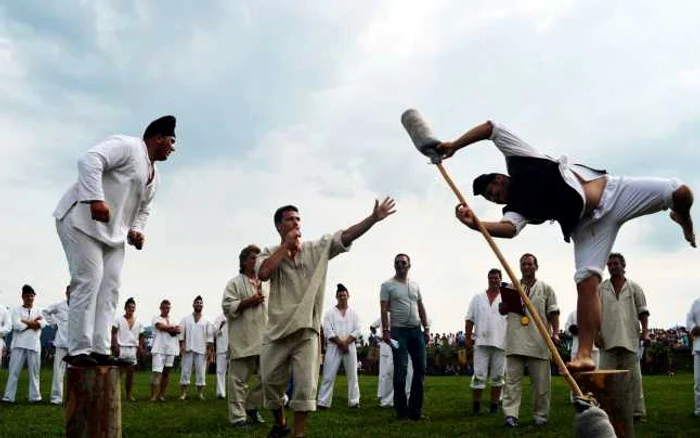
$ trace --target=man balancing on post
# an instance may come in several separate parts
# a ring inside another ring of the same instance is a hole
[[[505,205],[502,220],[495,222],[481,222],[492,237],[514,238],[527,223],[539,224],[548,220],[559,222],[566,242],[573,238],[576,269],[575,278],[578,294],[579,352],[567,366],[571,371],[585,371],[596,369],[592,354],[593,341],[601,326],[601,305],[597,292],[602,273],[620,227],[629,219],[671,208],[670,218],[681,226],[684,236],[692,247],[696,246],[690,210],[693,202],[691,189],[674,178],[610,176],[604,171],[595,170],[579,164],[570,164],[566,156],[554,159],[536,150],[501,125],[489,121],[473,128],[453,142],[444,142],[436,146],[443,159],[447,159],[461,148],[482,140],[491,140],[505,156],[508,175],[496,173],[483,174],[473,181],[473,192],[492,202]],[[456,209],[456,217],[468,227],[478,231],[473,213],[467,206],[459,205]]]

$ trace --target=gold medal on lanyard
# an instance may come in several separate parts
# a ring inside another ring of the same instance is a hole
[[[525,315],[520,318],[520,322],[522,326],[528,326],[530,322],[529,316],[525,316]]]

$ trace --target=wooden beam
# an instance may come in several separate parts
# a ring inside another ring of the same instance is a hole
[[[580,387],[584,393],[592,393],[595,399],[599,402],[601,407],[608,415],[615,431],[617,437],[634,438],[633,408],[631,388],[631,378],[628,370],[597,370],[596,371],[576,373],[574,376]]]
[[[96,367],[68,367],[66,410],[66,438],[121,438],[121,398],[120,369],[115,366],[98,366]]]

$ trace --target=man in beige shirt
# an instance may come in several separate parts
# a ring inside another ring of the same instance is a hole
[[[641,323],[641,339],[648,343],[648,318],[649,314],[644,293],[641,287],[625,277],[626,262],[623,255],[619,253],[611,253],[608,259],[607,266],[611,277],[602,283],[599,290],[602,310],[600,369],[619,369],[630,370],[630,390],[634,402],[633,413],[636,423],[644,420],[646,416],[640,364],[638,356],[640,345],[640,321]]]
[[[371,215],[347,229],[326,235],[315,241],[301,242],[301,220],[297,207],[290,205],[281,207],[275,212],[274,223],[281,239],[280,245],[267,248],[260,254],[256,262],[256,270],[261,281],[270,281],[270,291],[268,303],[268,323],[264,335],[261,356],[261,369],[265,406],[272,410],[276,422],[268,437],[274,438],[288,435],[283,399],[291,370],[293,377],[294,393],[289,405],[294,411],[294,437],[300,437],[305,435],[308,412],[316,410],[316,392],[319,368],[319,336],[328,260],[348,250],[353,241],[360,237],[375,224],[395,212],[395,201],[386,197],[382,202],[376,201]]]
[[[267,286],[262,284],[255,271],[255,262],[261,251],[256,245],[247,245],[239,255],[240,274],[229,281],[224,291],[222,306],[224,314],[227,318],[229,342],[229,421],[236,427],[246,426],[248,420],[252,423],[264,423],[258,411],[263,402],[262,383],[260,376],[260,356],[264,332],[267,320],[267,297],[269,293]],[[257,375],[257,380],[249,391],[248,383],[252,375]]]
[[[525,309],[525,317],[511,311],[508,315],[505,341],[506,361],[506,382],[503,393],[502,407],[505,418],[505,427],[517,427],[522,393],[521,382],[526,365],[532,384],[532,405],[534,421],[538,427],[547,424],[549,411],[551,379],[550,354],[546,344],[535,325],[532,315]],[[559,343],[559,309],[554,291],[551,286],[536,278],[538,263],[534,255],[526,253],[520,259],[521,283],[542,321],[549,326],[551,337],[555,343]]]

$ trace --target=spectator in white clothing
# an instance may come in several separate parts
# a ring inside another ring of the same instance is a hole
[[[694,301],[687,316],[687,320],[686,327],[689,331],[692,339],[692,351],[694,362],[694,416],[700,417],[700,298]]]
[[[169,373],[174,364],[174,360],[179,351],[178,342],[178,336],[181,331],[180,326],[172,323],[169,314],[171,308],[171,304],[169,300],[165,299],[160,303],[160,314],[155,316],[152,321],[153,333],[153,338],[151,350],[152,364],[151,401],[165,401],[165,396],[169,381]]]
[[[180,352],[182,357],[181,370],[181,378],[180,383],[181,389],[180,400],[185,400],[187,396],[187,391],[190,381],[192,368],[194,364],[195,371],[197,392],[199,400],[205,400],[203,392],[205,383],[206,364],[213,362],[213,336],[211,324],[202,314],[203,306],[203,300],[201,296],[197,296],[193,302],[193,308],[194,312],[182,319],[180,326],[182,331],[179,336]]]
[[[488,288],[485,293],[480,293],[472,298],[465,320],[465,346],[468,350],[472,345],[472,332],[476,332],[473,356],[473,363],[474,371],[471,383],[473,394],[473,413],[478,416],[481,412],[481,398],[487,382],[487,377],[490,377],[491,388],[490,393],[490,413],[494,415],[498,414],[501,391],[504,384],[505,366],[505,346],[504,341],[507,325],[506,316],[499,313],[499,306],[501,302],[500,289],[502,278],[501,271],[497,269],[492,269],[487,273],[488,283]]]
[[[216,395],[218,399],[225,399],[226,397],[227,374],[228,368],[228,347],[229,347],[227,318],[224,314],[220,314],[214,322],[213,326],[215,343],[216,359],[216,376],[217,380],[216,389]]]
[[[355,341],[359,338],[361,329],[358,315],[354,308],[348,306],[349,292],[343,284],[338,284],[336,294],[337,304],[325,313],[323,323],[323,331],[327,341],[327,347],[324,359],[323,378],[319,393],[317,405],[318,409],[327,409],[331,407],[335,380],[340,364],[342,363],[346,374],[348,387],[348,405],[352,408],[359,408],[360,396],[357,368],[357,354]]]
[[[66,299],[52,305],[45,309],[43,313],[46,322],[56,329],[54,340],[55,351],[54,355],[53,374],[50,401],[51,404],[60,405],[63,401],[63,385],[65,372],[67,364],[64,359],[68,353],[68,310],[70,295],[70,285],[67,285],[65,291]]]
[[[5,306],[0,306],[0,361],[4,357],[5,343],[4,337],[9,334],[12,330],[12,325],[10,312]]]
[[[392,347],[388,344],[380,340],[379,374],[378,379],[377,396],[379,400],[380,407],[385,408],[392,408],[394,405],[394,394],[393,381],[394,371]],[[410,400],[410,392],[413,373],[413,368],[412,361],[407,361],[407,369],[405,389],[406,397]],[[383,330],[380,316],[370,327],[378,330],[381,334]],[[390,315],[387,315],[389,326],[390,328]]]
[[[41,331],[46,325],[41,310],[33,306],[35,296],[35,292],[31,286],[25,284],[22,288],[22,297],[23,305],[14,309],[11,314],[11,318],[13,327],[9,373],[4,396],[2,401],[8,403],[14,403],[19,375],[26,360],[29,375],[29,399],[31,403],[41,401],[40,384],[39,377],[41,348],[40,339]]]
[[[133,394],[133,379],[135,368],[138,362],[138,357],[143,356],[144,348],[144,329],[143,325],[135,316],[136,304],[134,298],[128,298],[125,303],[125,314],[117,318],[114,322],[112,330],[112,345],[113,355],[128,364],[121,368],[126,375],[125,390],[126,399],[130,401],[135,401]]]

